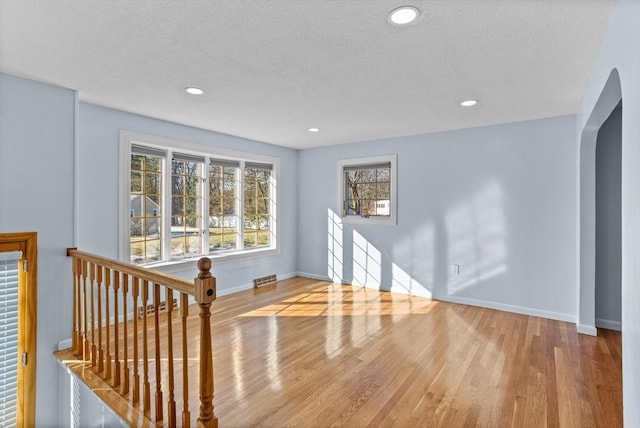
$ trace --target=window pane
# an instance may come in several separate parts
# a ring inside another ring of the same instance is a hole
[[[269,216],[260,216],[258,220],[258,229],[261,230],[266,230],[268,231],[270,227],[270,220]]]
[[[379,182],[390,181],[390,168],[379,168],[381,169],[377,169],[376,174],[377,172],[377,181]]]
[[[145,157],[146,156],[138,155],[132,155],[131,158],[131,171],[135,170],[139,171],[143,169],[143,164]]]
[[[186,244],[186,251],[188,256],[196,256],[201,254],[201,240],[199,234],[197,235],[191,235],[187,237]]]
[[[146,241],[145,262],[157,261],[161,259],[161,240],[159,239],[152,240]]]
[[[376,182],[376,171],[372,169],[365,169],[361,171],[361,176],[360,181],[364,183]]]
[[[236,200],[230,199],[224,199],[223,207],[224,209],[223,213],[226,215],[234,215],[235,213]]]
[[[194,216],[195,215],[199,215],[201,207],[201,198],[197,197],[187,197],[185,200],[185,204],[184,211],[186,215]]]
[[[244,246],[247,248],[252,248],[257,246],[257,233],[253,232],[249,232],[245,231],[244,240]]]
[[[237,234],[236,230],[237,220],[234,216],[223,216],[218,227],[213,227],[209,229],[210,236],[209,243],[210,251],[217,251],[235,249],[237,240]]]
[[[186,194],[191,196],[195,196],[199,195],[199,185],[200,179],[197,177],[189,176],[191,177],[186,177],[185,185],[186,187],[185,192]]]
[[[137,241],[144,240],[143,229],[142,223],[143,223],[142,219],[138,217],[133,217],[130,221],[130,234],[132,242]]]
[[[213,164],[212,173],[209,177],[210,183],[210,213],[211,217],[209,223],[209,250],[213,252],[236,249],[239,227],[240,226],[235,215],[235,207],[238,199],[237,172],[239,168],[235,166],[223,166]]]
[[[185,211],[184,202],[184,197],[180,196],[174,196],[176,195],[172,196],[172,215],[175,216],[180,216],[184,215]]]
[[[194,161],[172,160],[172,189],[171,252],[171,258],[194,257],[202,253],[202,204],[203,200],[201,192],[203,163]],[[209,222],[214,221],[210,215]]]
[[[209,210],[210,216],[219,216],[223,214],[222,205],[222,198],[215,197],[211,197],[210,202],[210,206]]]
[[[138,193],[142,192],[142,173],[139,171],[132,171],[131,174],[131,192],[134,193]]]
[[[172,228],[171,249],[171,257],[174,258],[182,257],[185,255],[184,248],[184,236],[178,231]]]
[[[254,232],[257,228],[257,217],[253,215],[245,215],[244,224],[245,231],[250,231],[254,230]]]
[[[224,170],[224,178],[227,180],[235,179],[238,168],[234,167],[225,167]]]
[[[131,180],[129,214],[130,220],[130,262],[138,264],[162,259],[161,248],[161,186],[162,180],[161,167],[161,159],[151,155],[132,154],[130,167],[131,173]]]
[[[376,193],[376,198],[379,199],[386,200],[390,199],[390,185],[389,181],[384,183],[379,183],[377,184]]]
[[[161,177],[159,173],[150,173],[148,172],[144,174],[144,192],[148,194],[161,194]]]
[[[344,173],[344,200],[343,215],[349,216],[349,215],[369,217],[372,216],[390,216],[391,185],[390,187],[391,168],[375,168],[363,166],[362,169],[354,169],[350,166]]]
[[[145,170],[150,171],[160,172],[161,170],[161,159],[160,157],[150,156],[141,156],[144,158],[145,164]]]
[[[270,246],[270,225],[271,205],[270,195],[271,177],[271,171],[257,168],[245,168],[245,175],[244,194],[245,192],[244,208],[245,246],[255,247],[256,246]]]

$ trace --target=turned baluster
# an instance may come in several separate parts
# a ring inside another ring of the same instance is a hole
[[[111,347],[110,334],[110,306],[109,291],[111,279],[111,269],[105,267],[105,298],[106,320],[106,355],[105,378],[110,380],[112,373],[112,357],[110,351]]]
[[[191,417],[189,407],[189,402],[188,361],[189,363],[188,354],[187,320],[189,314],[188,303],[189,296],[185,293],[181,293],[180,311],[182,332],[182,354],[183,376],[183,401],[182,424],[183,428],[190,428]]]
[[[173,301],[173,290],[168,287],[166,291],[167,313],[167,335],[168,341],[167,345],[168,359],[168,384],[169,392],[168,409],[169,427],[176,427],[176,406],[174,392],[174,368],[173,345],[172,325]]]
[[[77,262],[75,258],[72,258],[72,264],[73,286],[73,310],[72,345],[73,352],[76,356],[78,353],[78,343],[77,338],[79,326],[79,321],[77,317],[77,310],[79,303],[77,290],[79,281],[77,267]]]
[[[95,294],[94,290],[95,286],[95,266],[92,262],[89,265],[90,291],[90,297],[91,303],[90,307],[91,319],[91,366],[94,367],[96,366],[96,361],[97,351],[95,341]]]
[[[72,336],[72,345],[73,353],[77,355],[78,353],[78,338],[79,320],[77,316],[77,308],[79,303],[78,298],[79,300],[78,294],[79,282],[77,262],[76,258],[72,258],[72,264],[73,286],[73,311],[72,315],[73,319]]]
[[[114,301],[114,374],[113,386],[116,387],[120,385],[121,381],[121,368],[119,356],[119,344],[120,340],[119,333],[118,293],[120,285],[120,272],[114,271],[113,299]],[[124,333],[126,336],[126,329]]]
[[[143,408],[145,412],[150,410],[150,391],[148,359],[149,359],[148,352],[148,334],[147,315],[146,311],[148,304],[148,289],[149,283],[145,279],[143,282],[142,296],[143,302],[142,308],[143,326]]]
[[[214,376],[210,320],[211,313],[210,308],[211,304],[216,298],[216,279],[210,274],[211,260],[203,257],[198,262],[198,266],[199,272],[198,277],[194,279],[195,289],[195,299],[200,308],[200,374],[199,379],[200,411],[197,421],[198,427],[218,428],[218,420],[215,415],[213,402],[214,394]]]
[[[103,271],[102,266],[96,266],[97,272],[97,308],[98,306],[97,314],[98,336],[98,341],[97,345],[98,351],[98,358],[97,367],[98,372],[104,372],[104,356],[102,336],[102,297],[101,293],[103,277]]]
[[[155,385],[156,383],[155,400],[156,422],[162,421],[163,417],[163,399],[161,379],[161,354],[160,332],[159,313],[161,300],[160,293],[160,285],[154,282],[154,294],[153,298],[154,310],[154,324],[155,332],[154,330],[155,348]],[[168,299],[165,304],[169,305]]]
[[[83,344],[84,342],[83,351],[83,360],[86,361],[90,359],[90,346],[88,324],[88,313],[87,296],[88,298],[87,289],[87,262],[82,260],[83,293]]]
[[[137,320],[138,316],[139,279],[140,278],[134,276],[133,281],[133,294],[132,292],[133,300],[133,350],[133,384],[132,403],[139,403],[139,394],[140,396],[139,385],[140,379],[138,365],[139,360],[138,357],[138,324]]]
[[[129,354],[128,345],[128,332],[127,321],[128,317],[127,308],[127,299],[128,287],[129,281],[128,274],[123,274],[122,290],[123,304],[123,337],[124,341],[123,346],[124,354],[123,363],[124,361],[122,384],[122,394],[124,395],[129,393],[129,378],[130,374],[128,358]]]

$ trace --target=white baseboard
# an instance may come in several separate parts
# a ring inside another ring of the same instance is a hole
[[[621,322],[619,321],[608,320],[604,319],[596,318],[595,323],[596,327],[612,330],[618,331],[622,331],[622,329]]]
[[[216,293],[217,297],[225,296],[228,295],[244,291],[249,290],[253,288],[253,283],[245,283],[247,284],[242,284],[237,286],[221,288],[216,289]]]
[[[430,290],[421,287],[414,290],[400,289],[395,288],[392,286],[388,286],[383,284],[379,286],[373,285],[346,284],[349,285],[356,286],[360,286],[372,289],[383,291],[409,295],[412,296],[423,297],[428,298],[432,298],[432,294]]]
[[[592,336],[597,336],[597,330],[595,326],[586,325],[582,324],[577,324],[577,331],[578,333]]]
[[[567,314],[519,306],[480,300],[465,297],[453,296],[434,296],[434,299],[454,303],[458,303],[498,310],[525,315],[574,323],[575,321],[575,316]]]
[[[302,272],[296,272],[296,275],[301,277],[319,280],[326,281],[332,281],[332,280],[329,276],[325,275],[319,275],[310,273]]]
[[[281,275],[277,275],[277,279],[280,280],[284,280],[296,277],[297,275],[298,277],[297,272],[293,272],[289,273]]]

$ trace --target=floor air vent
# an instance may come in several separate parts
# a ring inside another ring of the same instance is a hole
[[[263,277],[254,279],[254,286],[255,288],[259,288],[267,286],[274,285],[277,283],[277,279],[275,274],[274,274]]]
[[[145,316],[154,315],[154,305],[150,304],[145,307],[138,308],[138,318],[140,319]],[[159,305],[159,313],[163,313],[167,312],[167,306],[166,301],[162,301]],[[173,299],[173,309],[177,309],[177,299]]]

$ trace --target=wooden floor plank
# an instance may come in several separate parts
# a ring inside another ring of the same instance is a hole
[[[550,427],[622,426],[621,353],[621,334],[601,329],[598,337],[578,335],[573,324],[474,307],[302,278],[292,278],[273,286],[222,297],[213,303],[211,321],[214,349],[215,387],[215,411],[221,427],[339,426],[356,427],[420,426],[463,427],[505,426]],[[192,415],[197,415],[197,360],[189,360]],[[197,319],[191,318],[189,324],[190,348],[197,349]],[[107,393],[108,404],[124,409],[123,402],[122,396]],[[182,361],[177,360],[174,367],[180,373]],[[182,387],[181,380],[176,379],[176,390]]]

